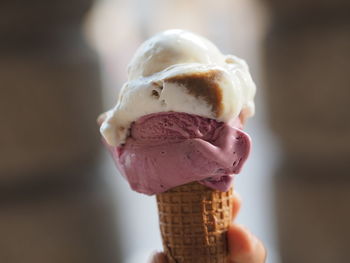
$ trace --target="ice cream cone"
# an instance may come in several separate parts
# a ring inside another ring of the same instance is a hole
[[[157,199],[159,214],[160,227],[164,251],[170,263],[192,263],[196,262],[207,263],[227,263],[229,255],[227,241],[227,232],[232,219],[232,188],[226,192],[221,192],[207,187],[196,182],[191,183],[176,187],[163,193],[157,195]]]
[[[233,55],[224,55],[209,40],[183,30],[167,30],[156,35],[143,43],[136,52],[128,67],[128,80],[122,87],[116,106],[99,119],[101,133],[121,173],[128,181],[133,190],[148,195],[157,195],[161,231],[164,249],[170,263],[174,262],[227,263],[229,258],[227,239],[227,232],[232,219],[232,189],[224,192],[231,187],[233,174],[238,174],[249,155],[251,144],[250,136],[242,131],[245,119],[252,116],[255,110],[254,97],[256,88],[245,61]],[[204,178],[211,178],[203,182],[206,186],[199,183]]]

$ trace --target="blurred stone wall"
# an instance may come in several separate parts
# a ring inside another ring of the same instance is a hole
[[[86,45],[81,30],[81,24],[84,16],[92,4],[91,0],[62,1],[58,0],[3,0],[0,4],[0,120],[1,124],[0,135],[0,262],[12,263],[27,262],[45,263],[112,262],[118,262],[118,248],[116,244],[112,211],[113,204],[102,175],[98,173],[97,162],[100,141],[95,120],[101,110],[100,79],[99,69],[96,56]]]
[[[12,180],[39,171],[52,170],[73,164],[79,161],[83,162],[92,161],[97,152],[98,139],[94,118],[100,110],[100,88],[99,71],[95,55],[85,44],[80,28],[83,16],[91,4],[91,1],[84,0],[73,1],[69,4],[56,0],[47,1],[37,0],[31,1],[7,0],[1,2],[0,17],[0,32],[1,36],[0,49],[1,54],[0,67],[1,90],[0,103],[1,120],[0,149],[0,181]]]
[[[350,243],[349,233],[350,211],[348,205],[350,201],[350,178],[349,174],[350,162],[350,71],[350,2],[345,0],[328,1],[310,0],[289,1],[265,0],[269,9],[270,21],[263,47],[263,70],[265,74],[265,87],[267,94],[270,122],[272,128],[279,138],[284,151],[280,168],[276,171],[275,184],[275,193],[279,226],[279,243],[283,263],[299,263],[348,262],[347,249]]]

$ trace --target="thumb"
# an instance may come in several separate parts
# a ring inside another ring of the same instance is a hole
[[[166,257],[164,253],[160,252],[155,252],[151,257],[150,261],[148,262],[151,263],[166,263],[168,262]]]
[[[261,241],[252,234],[244,227],[240,225],[232,224],[228,232],[228,239],[231,261],[233,263],[264,263],[266,259],[266,251]]]

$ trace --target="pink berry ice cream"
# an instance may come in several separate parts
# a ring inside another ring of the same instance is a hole
[[[128,180],[132,189],[149,195],[162,192],[174,187],[194,181],[198,181],[207,186],[222,191],[226,191],[230,188],[232,180],[232,174],[238,174],[248,156],[250,148],[250,139],[248,135],[239,129],[222,122],[186,113],[166,112],[147,115],[132,123],[130,135],[127,139],[125,144],[119,147],[112,148],[113,155],[121,172]]]
[[[255,85],[251,78],[248,67],[244,61],[232,55],[223,55],[211,42],[190,32],[179,30],[170,30],[161,33],[143,43],[135,55],[129,66],[129,78],[122,89],[116,106],[105,114],[100,129],[105,142],[108,146],[121,173],[128,181],[132,189],[138,192],[150,195],[160,193],[174,187],[195,181],[217,190],[226,191],[231,187],[233,175],[239,173],[249,154],[251,144],[249,136],[242,130],[246,119],[254,114],[254,105]]]

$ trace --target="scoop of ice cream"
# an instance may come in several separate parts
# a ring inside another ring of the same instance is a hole
[[[170,30],[161,33],[144,42],[136,53],[129,66],[129,78],[122,88],[116,105],[111,111],[107,112],[107,117],[102,124],[100,129],[102,134],[109,145],[117,146],[125,142],[130,130],[130,124],[143,116],[154,113],[171,111],[188,113],[214,119],[226,123],[240,116],[244,119],[254,114],[254,105],[255,85],[251,78],[247,64],[243,60],[231,55],[224,55],[208,40],[189,32],[181,30]]]
[[[156,35],[143,43],[136,52],[128,67],[129,81],[141,77],[146,77],[154,74],[174,65],[179,64],[189,63],[212,64],[221,65],[224,63],[223,56],[216,46],[207,39],[184,30],[169,30]]]
[[[232,181],[232,174],[238,173],[248,156],[250,149],[250,137],[241,130],[241,124],[238,118],[230,124],[192,114],[173,112],[165,112],[143,116],[132,124],[130,135],[127,139],[125,144],[118,147],[110,147],[120,171],[127,180],[133,190],[150,195],[160,193],[176,186],[196,181],[217,190],[226,191],[230,188]]]

